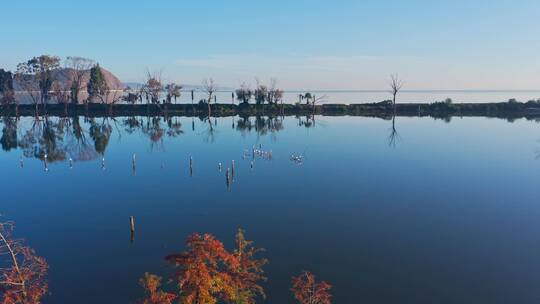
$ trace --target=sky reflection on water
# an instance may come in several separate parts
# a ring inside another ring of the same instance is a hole
[[[336,303],[454,303],[458,302],[505,303],[511,302],[530,303],[538,298],[537,287],[540,283],[539,196],[540,163],[537,157],[540,135],[537,122],[520,119],[513,122],[486,118],[452,118],[450,122],[430,118],[397,117],[394,125],[398,135],[391,143],[392,121],[375,117],[317,117],[253,118],[228,117],[212,119],[212,133],[207,123],[196,118],[174,117],[169,121],[159,117],[80,118],[21,118],[18,122],[2,118],[1,180],[4,192],[0,213],[17,222],[17,234],[24,237],[50,264],[50,294],[46,303],[96,303],[106,294],[109,300],[121,303],[132,302],[141,295],[136,281],[147,271],[163,274],[168,272],[163,259],[166,254],[181,250],[187,235],[193,232],[210,232],[230,246],[237,227],[245,228],[248,237],[266,249],[268,282],[265,286],[269,303],[291,303],[290,277],[308,269],[332,285]],[[251,167],[252,158],[244,156],[255,147],[272,152],[272,159],[257,157]],[[134,243],[130,243],[128,219],[131,214],[138,220]],[[235,162],[235,180],[227,188],[225,172]],[[290,160],[292,153],[304,155],[302,164]],[[189,157],[193,158],[193,173],[189,169]],[[136,171],[131,162],[136,154]],[[18,130],[13,141],[13,126]],[[48,172],[44,171],[46,153]]]

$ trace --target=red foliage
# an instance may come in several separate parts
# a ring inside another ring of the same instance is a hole
[[[304,304],[331,304],[331,295],[328,291],[331,289],[331,285],[323,281],[318,283],[315,280],[315,276],[309,272],[305,271],[297,277],[292,278],[293,287],[291,289],[299,303]]]
[[[0,269],[0,290],[2,294],[1,304],[36,304],[41,303],[41,298],[47,293],[48,287],[46,277],[48,270],[48,265],[44,258],[37,256],[35,252],[32,248],[25,246],[21,240],[15,240],[11,238],[14,225],[11,223],[0,223],[0,256],[6,256],[5,265],[7,266]]]
[[[202,235],[198,234],[193,234],[188,238],[187,243],[188,250],[178,254],[173,254],[166,257],[167,260],[175,264],[179,268],[176,274],[178,281],[178,286],[181,292],[181,299],[183,303],[208,304],[217,303],[217,299],[229,300],[234,298],[234,291],[231,277],[228,270],[230,264],[234,263],[233,258],[225,249],[222,243],[209,234]]]
[[[187,241],[187,250],[181,253],[169,255],[165,258],[179,268],[176,273],[182,303],[191,304],[212,304],[220,301],[251,304],[255,302],[255,298],[258,294],[264,297],[264,290],[257,282],[266,279],[263,275],[262,266],[268,262],[264,259],[259,260],[255,258],[255,254],[261,250],[253,247],[252,242],[245,239],[243,231],[239,229],[236,239],[237,247],[232,254],[225,249],[223,243],[210,234],[192,234]]]
[[[162,278],[153,274],[145,273],[145,275],[140,281],[140,285],[145,289],[146,297],[140,302],[143,304],[172,304],[177,297],[177,295],[160,290]]]

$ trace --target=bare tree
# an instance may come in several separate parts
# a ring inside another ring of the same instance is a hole
[[[106,99],[112,110],[112,105],[115,104],[123,98],[125,91],[122,86],[115,82],[111,82],[111,86],[106,92]]]
[[[202,88],[203,92],[207,94],[207,98],[206,102],[208,107],[208,118],[210,118],[211,114],[211,106],[210,104],[213,97],[217,89],[214,80],[211,78],[207,79],[204,79],[202,83]]]
[[[239,102],[248,103],[251,98],[253,94],[253,93],[249,87],[244,81],[240,86],[240,88],[235,90],[236,96],[236,97]]]
[[[263,103],[267,100],[268,94],[268,88],[267,86],[260,83],[259,79],[256,78],[256,88],[254,91],[254,97],[256,104],[265,104]]]
[[[172,83],[170,83],[166,85],[165,88],[167,95],[167,102],[170,103],[171,103],[171,99],[174,98],[176,104],[177,97],[178,99],[181,95],[181,92],[182,86]]]
[[[6,267],[0,269],[0,287],[2,290],[2,303],[41,304],[41,298],[47,293],[48,287],[46,277],[48,270],[48,266],[45,259],[36,255],[35,251],[31,248],[25,245],[22,240],[17,240],[12,238],[12,234],[14,226],[10,221],[6,223],[0,223],[0,256],[5,257],[5,263]]]
[[[398,93],[401,89],[403,85],[403,83],[401,79],[400,80],[398,74],[392,74],[390,77],[389,85],[391,89],[391,94],[393,95],[393,99],[392,101],[393,103],[394,113],[395,115],[396,107],[396,97]]]
[[[146,81],[142,88],[143,93],[147,96],[151,103],[155,104],[159,104],[159,97],[162,91],[163,91],[163,87],[161,79],[161,72],[156,72],[152,73],[147,69]]]
[[[70,98],[72,103],[78,104],[79,100],[79,95],[81,91],[86,88],[83,86],[85,78],[88,72],[94,65],[95,61],[90,59],[81,57],[73,56],[68,56],[65,61],[64,64],[67,73],[68,81],[70,84]]]
[[[64,108],[66,112],[67,110],[67,104],[69,103],[70,99],[69,90],[71,86],[70,82],[57,81],[53,83],[52,90],[52,94],[55,98],[58,104],[64,104]]]
[[[267,98],[269,103],[277,103],[280,101],[282,101],[283,95],[283,90],[277,88],[277,80],[274,78],[273,77],[270,81],[270,86],[268,90],[268,98]]]

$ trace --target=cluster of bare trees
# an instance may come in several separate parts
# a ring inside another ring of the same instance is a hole
[[[177,100],[181,95],[182,86],[178,84],[174,83],[170,83],[164,84],[161,71],[157,72],[152,72],[147,69],[144,84],[139,88],[141,89],[129,93],[126,99],[134,104],[138,100],[142,101],[144,96],[147,103],[158,104],[160,103],[160,98],[163,92],[165,93],[165,99],[162,101],[165,103],[172,103],[172,99],[176,103]]]
[[[277,80],[273,78],[270,82],[269,86],[263,84],[256,78],[256,87],[253,91],[245,82],[241,84],[240,88],[235,91],[238,101],[245,103],[247,103],[253,98],[257,104],[263,104],[266,102],[269,104],[275,104],[282,101],[284,91],[278,88],[277,87]]]

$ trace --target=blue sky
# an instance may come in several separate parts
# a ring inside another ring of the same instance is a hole
[[[116,74],[124,81],[142,81],[146,69],[161,71],[165,80],[197,85],[203,78],[212,77],[222,86],[236,86],[244,81],[253,83],[256,76],[265,82],[274,76],[285,89],[385,89],[389,73],[399,73],[408,89],[540,89],[540,1],[509,1],[503,0],[481,1],[336,1],[303,0],[243,1],[100,1],[29,1],[7,1],[2,6],[1,29],[9,29],[0,43],[0,66],[14,69],[17,63],[39,54],[74,55],[92,58]]]

